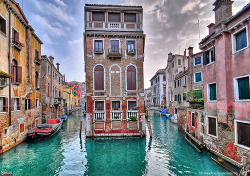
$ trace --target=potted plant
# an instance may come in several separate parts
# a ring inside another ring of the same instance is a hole
[[[114,119],[119,119],[119,116],[115,116]]]
[[[134,116],[131,116],[130,119],[132,121],[136,121],[138,119]]]

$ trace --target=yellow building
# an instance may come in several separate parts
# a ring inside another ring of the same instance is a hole
[[[40,66],[41,50],[41,46],[42,42],[35,33],[34,29],[29,24],[25,16],[18,3],[13,0],[0,0],[0,56],[0,73],[6,73],[14,75],[9,79],[7,74],[0,74],[0,126],[0,153],[1,153],[11,148],[24,140],[28,131],[35,127],[41,120],[41,108],[40,104],[41,100]]]

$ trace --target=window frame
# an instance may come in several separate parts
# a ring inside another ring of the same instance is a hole
[[[195,113],[193,112],[191,112],[191,126],[192,128],[196,128],[196,127],[195,124],[196,126],[195,122],[196,118],[195,117]],[[193,124],[193,113],[194,115],[194,127]]]
[[[215,82],[210,82],[212,83],[208,83],[207,86],[207,102],[217,102],[217,83]],[[216,84],[216,100],[210,100],[210,85],[213,85],[211,84]]]
[[[236,77],[233,78],[234,86],[234,98],[236,102],[241,102],[248,101],[246,102],[250,101],[250,99],[241,99],[240,101],[239,96],[239,92],[238,83],[238,79],[248,77],[249,79],[249,85],[250,83],[250,74],[248,75],[247,75]],[[250,88],[250,85],[249,86]]]
[[[137,100],[132,99],[128,99],[127,102],[127,110],[130,111],[136,111],[134,110],[129,110],[128,107],[128,103],[133,101],[136,102],[136,107],[138,105]]]
[[[93,48],[94,52],[92,53],[97,54],[101,54],[105,53],[104,44],[104,39],[93,39]],[[96,52],[95,49],[95,42],[98,41],[102,41],[102,51],[100,52]]]
[[[126,91],[129,92],[137,92],[138,90],[138,73],[137,66],[133,64],[130,64],[126,66],[125,76],[126,80]],[[135,72],[136,76],[136,89],[134,90],[128,90],[128,84],[127,86],[128,81],[127,74],[128,71],[127,70],[129,66],[131,66],[135,67],[136,73]]]
[[[105,22],[106,20],[106,15],[105,11],[91,11],[91,21],[94,22]],[[98,21],[94,21],[93,18],[93,12],[96,13],[104,13],[104,21],[100,20]]]
[[[106,100],[95,100],[94,103],[94,111],[105,111],[106,110],[105,101]],[[97,101],[104,102],[104,105],[103,110],[95,110],[96,104]]]
[[[36,109],[40,108],[39,103],[40,105],[39,98],[35,98],[35,108],[38,108]],[[38,101],[38,105],[37,103]]]
[[[0,32],[6,36],[7,36],[7,22],[6,18],[4,18],[1,14],[0,16],[5,22],[5,34],[2,30],[1,28]],[[2,25],[1,22],[0,25]]]
[[[203,78],[202,71],[198,71],[200,72],[195,72],[194,75],[194,83],[202,83],[203,82]],[[197,82],[196,81],[196,73],[201,73],[201,81]]]
[[[122,111],[122,104],[121,100],[112,100],[111,103],[111,110],[114,111]],[[120,102],[120,108],[119,109],[121,110],[113,110],[113,102]]]
[[[123,21],[124,23],[137,23],[138,21],[137,17],[137,13],[132,12],[128,13],[130,12],[124,12],[123,15]],[[132,22],[131,21],[129,22],[130,21],[125,21],[125,14],[135,14],[135,22],[134,21]]]
[[[207,115],[206,120],[207,126],[207,130],[206,131],[207,135],[212,137],[217,138],[218,136],[218,118],[215,116],[213,116]],[[216,135],[210,134],[209,131],[209,122],[208,118],[215,118],[216,120]]]
[[[133,54],[136,54],[137,53],[136,46],[136,40],[126,40],[126,54],[129,55],[128,46],[128,42],[134,42],[134,50]],[[132,49],[132,51],[133,51],[133,50]]]
[[[21,123],[21,124],[19,124],[19,134],[23,134],[25,131],[25,123]],[[20,126],[23,124],[24,125],[23,132],[20,131],[21,127],[20,129]]]
[[[93,91],[96,92],[106,92],[106,73],[105,68],[102,64],[98,64],[94,66],[93,69]],[[102,66],[104,70],[104,90],[95,90],[95,68],[98,66]]]
[[[181,59],[178,59],[178,66],[179,66],[183,65],[180,63],[182,63]]]
[[[231,34],[232,46],[232,55],[233,55],[248,48],[249,46],[249,41],[248,30],[248,26],[246,25],[244,26],[240,29],[236,30],[235,32]],[[246,37],[247,45],[246,47],[241,49],[237,51],[236,50],[236,35],[242,31],[245,30],[246,30]]]
[[[250,125],[250,122],[249,121],[235,120],[234,121],[234,125],[235,139],[235,145],[245,149],[250,150],[250,147],[248,147],[238,143],[238,128],[237,130],[238,126],[237,123],[245,123]]]
[[[193,59],[193,65],[196,66],[202,65],[202,56],[199,56]],[[200,64],[195,64],[195,60],[197,59],[200,58],[201,62]]]

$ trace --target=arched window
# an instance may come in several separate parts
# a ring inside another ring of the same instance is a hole
[[[35,87],[36,89],[39,88],[39,76],[37,70],[35,73]]]
[[[101,66],[99,65],[95,67],[94,72],[94,90],[104,90],[104,68]]]
[[[136,68],[133,66],[128,66],[127,69],[127,90],[136,90]]]

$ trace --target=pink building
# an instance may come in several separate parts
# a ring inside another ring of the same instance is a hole
[[[233,1],[229,0],[216,0],[213,5],[216,7],[212,10],[215,12],[215,24],[209,24],[209,35],[200,42],[200,48],[203,52],[203,74],[204,92],[205,114],[205,129],[204,142],[209,150],[216,155],[221,163],[230,163],[241,168],[243,167],[242,171],[249,171],[250,167],[250,91],[249,87],[250,81],[250,51],[249,47],[250,25],[250,3],[248,4],[239,12],[236,15],[232,16],[232,7]]]

